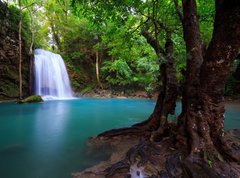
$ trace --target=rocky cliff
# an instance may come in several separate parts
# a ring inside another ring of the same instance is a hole
[[[18,43],[19,45],[18,36],[17,20],[12,18],[12,12],[7,8],[6,4],[0,1],[0,100],[5,100],[16,99],[19,94],[19,80],[18,69],[19,60],[18,58],[19,52]],[[23,95],[26,96],[29,94],[29,72],[30,66],[29,68],[30,57],[28,56],[26,46],[24,40],[22,42],[23,46],[22,57],[22,68],[23,90]]]

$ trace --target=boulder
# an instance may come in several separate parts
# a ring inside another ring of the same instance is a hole
[[[34,95],[30,96],[17,102],[17,103],[21,104],[28,103],[35,103],[44,102],[44,101],[40,95]]]

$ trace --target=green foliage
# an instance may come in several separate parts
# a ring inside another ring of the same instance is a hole
[[[12,29],[13,30],[17,32],[18,31],[19,15],[19,10],[16,6],[10,5],[9,8],[9,17],[8,17],[10,22],[10,26]]]
[[[129,66],[125,60],[123,59],[118,59],[120,60],[111,61],[107,61],[103,63],[103,67],[101,68],[102,74],[105,79],[109,84],[114,85],[126,85],[131,84],[132,80],[132,72]]]
[[[18,85],[15,84],[11,82],[6,80],[7,81],[4,81],[0,87],[0,90],[4,95],[9,96],[13,98],[18,96]]]
[[[22,34],[24,41],[25,45],[24,46],[28,48],[28,46],[30,46],[31,35],[30,28],[30,19],[29,14],[25,11],[23,11],[22,14]],[[10,28],[17,33],[18,33],[19,26],[20,14],[20,9],[13,5],[9,5],[9,16]]]
[[[90,84],[85,87],[80,91],[82,95],[83,94],[88,93],[89,92],[97,86],[94,84]]]
[[[198,1],[198,11],[199,15],[200,27],[201,35],[204,43],[205,43],[207,47],[211,39],[213,30],[214,17],[215,11],[214,3],[210,1]]]
[[[30,25],[30,18],[27,12],[24,11],[22,15],[22,25],[23,23],[22,28],[22,35],[25,42],[26,47],[29,47],[31,42],[31,38]]]
[[[157,59],[156,53],[141,34],[142,30],[146,30],[155,38],[156,38],[163,49],[165,48],[166,31],[162,28],[158,29],[157,34],[154,35],[155,30],[154,19],[159,20],[168,30],[172,32],[172,38],[174,45],[174,54],[178,79],[182,84],[184,80],[182,73],[186,68],[186,51],[184,42],[181,22],[176,12],[175,6],[173,1],[145,1],[138,1],[124,0],[120,1],[112,0],[105,1],[85,0],[52,0],[46,1],[26,0],[22,0],[22,6],[33,3],[36,3],[29,11],[25,10],[23,14],[24,26],[23,34],[29,43],[29,39],[30,35],[29,28],[30,15],[32,15],[35,40],[34,44],[36,48],[43,48],[61,53],[68,66],[73,87],[78,90],[91,83],[96,83],[95,61],[97,53],[99,58],[100,78],[102,83],[112,86],[139,87],[144,89],[149,92],[153,91],[158,85],[159,65],[164,59]],[[203,41],[207,46],[211,38],[214,15],[214,2],[210,1],[197,1],[199,15],[201,34]],[[13,28],[17,29],[18,16],[19,12],[16,6],[11,6],[13,13],[11,16],[13,24]],[[227,94],[232,94],[236,81],[230,77],[226,91]],[[38,9],[35,13],[31,13],[34,9]]]
[[[79,82],[75,80],[71,80],[73,81],[71,83],[73,88],[76,89],[80,88],[81,86]]]
[[[211,169],[212,167],[213,162],[210,160],[208,160],[208,165]]]
[[[136,69],[138,73],[136,75],[134,79],[134,81],[138,83],[138,85],[144,88],[148,93],[152,93],[152,92],[158,85],[157,81],[159,74],[159,65],[156,59],[157,58],[152,58],[146,57],[142,58],[141,58],[135,62],[137,67]]]
[[[221,155],[219,154],[217,154],[216,159],[217,160],[223,162],[223,159]]]

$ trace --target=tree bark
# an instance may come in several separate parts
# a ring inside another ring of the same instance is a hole
[[[22,28],[22,13],[20,8],[20,13],[19,24],[18,28],[19,26],[18,38],[19,36],[19,64],[18,68],[19,72],[19,99],[22,99],[22,38],[21,34]],[[21,9],[21,6],[20,7]]]
[[[50,19],[51,29],[52,31],[53,39],[57,47],[60,51],[62,50],[60,42],[60,40],[59,36],[56,31],[54,25],[52,21],[52,19]]]
[[[28,58],[30,58],[29,71],[29,91],[30,95],[33,95],[34,93],[34,55],[33,54]]]
[[[231,70],[231,68],[233,61],[239,52],[240,46],[240,2],[233,0],[224,0],[220,1],[216,1],[216,14],[215,19],[213,36],[208,48],[204,62],[201,69],[201,73],[200,77],[201,81],[200,95],[200,99],[202,107],[202,113],[204,114],[208,124],[205,133],[209,133],[209,136],[216,147],[221,154],[224,151],[228,155],[228,159],[232,159],[236,161],[240,161],[240,156],[239,151],[234,152],[229,151],[231,144],[226,142],[224,130],[224,115],[225,111],[224,106],[224,91],[226,82]]]
[[[31,96],[33,93],[33,77],[34,73],[33,75],[34,68],[33,70],[33,65],[34,61],[33,63],[34,58],[33,53],[34,37],[33,21],[33,17],[32,13],[29,8],[27,8],[30,16],[30,27],[31,37],[31,41],[29,49],[29,54],[30,58],[29,56],[30,61],[29,68],[30,69],[29,72],[29,92]],[[33,13],[35,12],[37,11],[33,11]]]
[[[187,1],[183,0],[184,26],[184,38],[185,38],[188,55],[187,64],[187,72],[183,105],[183,110],[178,123],[180,128],[179,133],[184,135],[189,145],[191,156],[195,157],[195,158],[202,154],[206,162],[211,154],[215,156],[222,155],[224,160],[240,161],[240,149],[233,149],[235,144],[228,140],[228,145],[226,142],[227,137],[225,137],[224,128],[224,90],[226,81],[231,69],[232,62],[239,52],[240,46],[240,5],[233,0],[227,1],[228,0],[216,1],[216,11],[213,35],[202,64],[203,59],[201,47],[201,42],[196,10],[196,3],[193,1]],[[231,172],[230,168],[226,168],[227,171]],[[210,152],[209,156],[206,152]]]
[[[99,54],[97,50],[96,55],[96,65],[95,63],[96,71],[96,77],[98,85],[102,88],[101,81],[100,83],[99,69]]]
[[[173,56],[173,42],[171,38],[171,33],[167,32],[166,36],[165,51],[165,56],[166,62],[163,62],[160,67],[162,86],[160,90],[158,98],[153,114],[155,117],[159,117],[158,122],[158,128],[152,135],[152,140],[157,140],[161,139],[162,136],[168,127],[168,121],[167,119],[169,114],[174,114],[175,112],[176,103],[178,96],[178,81],[176,75],[175,60]]]
[[[29,55],[32,55],[33,53],[34,38],[34,34],[33,23],[33,17],[31,12],[28,8],[28,10],[30,17],[30,27],[31,37],[31,41],[29,49]],[[35,10],[34,12],[36,12]]]
[[[183,11],[183,23],[184,39],[186,44],[187,62],[187,68],[186,72],[184,88],[183,92],[183,109],[182,107],[183,112],[186,112],[186,108],[191,108],[189,106],[194,104],[196,100],[198,100],[197,92],[200,84],[199,78],[200,70],[201,65],[203,61],[202,50],[202,46],[200,33],[199,22],[197,14],[197,9],[195,0],[184,0],[182,1]]]

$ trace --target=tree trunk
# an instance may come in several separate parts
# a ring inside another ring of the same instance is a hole
[[[30,15],[30,23],[31,39],[31,43],[29,49],[30,62],[29,67],[30,68],[29,72],[30,70],[29,75],[29,90],[31,96],[33,93],[33,74],[34,76],[33,72],[34,68],[33,70],[34,59],[33,50],[34,40],[34,36],[33,21],[33,17],[31,12],[28,8],[28,11]]]
[[[22,38],[21,34],[22,26],[22,13],[20,9],[20,15],[19,24],[18,28],[19,26],[18,38],[19,36],[19,64],[18,68],[19,72],[19,99],[22,99]]]
[[[51,29],[52,31],[53,39],[57,47],[60,51],[62,51],[61,44],[60,45],[60,40],[59,36],[56,31],[54,25],[52,21],[52,19],[50,19]]]
[[[168,127],[168,121],[167,119],[169,114],[174,114],[175,112],[176,103],[178,96],[178,81],[176,76],[175,61],[173,55],[173,42],[171,38],[171,33],[167,32],[166,36],[165,51],[166,55],[165,56],[166,62],[163,62],[160,67],[162,85],[159,94],[157,102],[153,113],[154,117],[158,117],[158,125],[157,123],[158,128],[152,135],[152,140],[157,140],[161,139],[161,138]]]
[[[29,91],[30,95],[33,95],[34,93],[34,55],[33,54],[28,58],[30,58],[29,71]]]
[[[211,137],[212,142],[220,153],[228,155],[228,159],[231,159],[236,161],[240,161],[240,155],[239,150],[235,150],[235,154],[230,147],[232,147],[231,143],[226,143],[224,129],[224,91],[226,82],[231,70],[231,68],[233,61],[239,52],[240,46],[240,2],[233,0],[223,0],[216,2],[216,12],[213,35],[211,43],[209,45],[204,62],[201,68],[201,73],[200,77],[201,81],[200,96],[201,106],[203,115],[205,115],[205,122],[209,123],[205,130],[206,138]]]
[[[30,17],[30,27],[31,37],[31,41],[29,49],[29,55],[32,55],[33,53],[34,38],[34,34],[33,23],[33,17],[31,12],[28,8],[28,10]]]
[[[95,63],[96,69],[96,77],[98,85],[102,88],[101,81],[100,83],[99,70],[99,54],[97,50],[96,55],[96,65]]]
[[[192,116],[195,112],[198,105],[199,98],[198,93],[200,85],[200,78],[199,80],[200,72],[200,68],[203,61],[202,50],[202,46],[200,33],[199,22],[197,14],[197,8],[195,0],[182,0],[183,12],[183,18],[182,23],[184,35],[184,39],[186,44],[187,66],[185,80],[183,88],[182,99],[182,112],[178,120],[179,131],[178,140],[181,142],[186,142],[186,135],[190,135],[191,139],[190,142],[190,146],[192,151],[196,149],[197,139],[195,139],[195,131],[193,131],[194,126],[196,122],[196,118]]]
[[[200,159],[202,159],[201,166],[202,167],[210,160],[216,162],[213,170],[215,171],[214,175],[217,176],[223,173],[229,177],[233,174],[235,178],[240,172],[233,169],[236,169],[230,167],[240,160],[240,146],[233,141],[224,131],[224,90],[226,81],[231,69],[232,62],[239,52],[240,46],[240,6],[238,2],[233,0],[227,1],[228,0],[216,1],[216,11],[213,36],[203,60],[201,45],[201,41],[199,33],[199,29],[197,20],[196,5],[195,1],[187,1],[183,0],[184,24],[184,36],[188,53],[186,82],[185,87],[185,92],[183,96],[183,110],[178,123],[180,129],[179,130],[178,135],[183,135],[187,140],[189,147],[190,154],[187,166],[195,162]],[[231,166],[223,161],[231,161]],[[219,169],[221,166],[224,171]],[[218,157],[218,161],[214,160]]]

